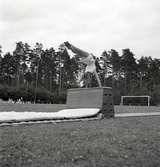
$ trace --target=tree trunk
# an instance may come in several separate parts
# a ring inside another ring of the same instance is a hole
[[[142,91],[142,81],[143,83],[142,78],[142,74],[140,74],[140,94]]]
[[[52,90],[53,88],[53,73],[51,69],[50,76],[50,92],[54,91]]]

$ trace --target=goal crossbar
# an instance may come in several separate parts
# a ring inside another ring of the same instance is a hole
[[[141,96],[121,96],[121,104],[123,107],[123,99],[127,97],[147,97],[148,99],[148,106],[150,106],[150,98],[152,97],[148,96],[143,96],[145,95]]]

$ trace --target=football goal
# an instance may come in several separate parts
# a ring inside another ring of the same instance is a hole
[[[144,106],[150,106],[150,98],[152,97],[148,96],[121,96],[121,103],[122,107],[124,105],[144,105],[142,106],[146,105]]]

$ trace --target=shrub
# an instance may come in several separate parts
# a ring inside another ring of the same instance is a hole
[[[0,84],[0,99],[4,100],[8,100],[9,99],[8,94],[8,86]]]

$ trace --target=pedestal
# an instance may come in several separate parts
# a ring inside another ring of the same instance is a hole
[[[67,107],[68,109],[73,108],[97,108],[101,109],[102,114],[106,117],[114,117],[114,105],[113,101],[112,88],[108,87],[97,87],[95,88],[80,88],[70,89],[68,90],[67,99]]]

